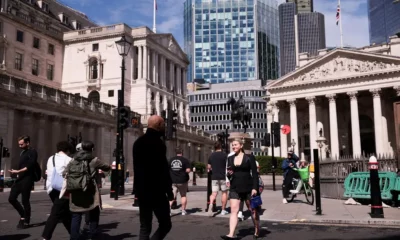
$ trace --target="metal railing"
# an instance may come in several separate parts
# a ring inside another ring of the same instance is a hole
[[[368,162],[371,155],[361,156],[358,158],[354,158],[350,156],[346,157],[342,157],[337,160],[329,160],[320,162],[320,172],[321,194],[322,197],[331,198],[342,199],[344,191],[344,182],[346,178],[350,173],[355,172],[368,172]],[[385,154],[377,156],[379,166],[379,171],[394,172],[398,171],[398,159],[396,155],[392,154]]]

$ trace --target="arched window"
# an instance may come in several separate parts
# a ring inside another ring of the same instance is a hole
[[[96,58],[92,58],[91,60],[90,58],[89,65],[89,69],[90,79],[98,79],[98,60]]]
[[[99,103],[100,101],[100,95],[98,91],[93,91],[89,93],[88,98],[89,102]]]

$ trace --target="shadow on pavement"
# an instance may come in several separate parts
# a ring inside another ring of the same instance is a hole
[[[32,224],[29,225],[29,228],[31,228],[43,226],[47,223],[46,222],[45,220],[44,222]]]
[[[123,234],[112,236],[111,236],[107,234],[101,234],[101,239],[112,240],[118,240],[131,239],[135,237],[137,237],[137,235],[133,235],[129,233],[125,233]]]
[[[240,239],[247,237],[245,236],[250,236],[254,235],[254,227],[250,228],[244,229],[239,229],[238,232],[237,237]],[[259,238],[262,238],[267,236],[267,235],[271,233],[269,230],[264,229],[260,229]]]
[[[114,223],[103,224],[99,225],[99,232],[102,233],[108,232],[109,230],[116,229],[120,223],[121,222],[112,222]]]
[[[370,238],[356,239],[353,240],[396,240],[400,239],[400,235],[396,235],[392,236],[386,237]],[[326,240],[342,240],[337,238],[333,238],[331,239],[323,239]]]
[[[191,208],[193,209],[189,209],[186,211],[190,214],[193,214],[199,212],[203,211],[202,210],[201,208]]]
[[[8,235],[0,236],[0,240],[7,240],[11,239],[16,240],[22,240],[30,237],[32,235],[28,234],[16,234],[14,235]]]

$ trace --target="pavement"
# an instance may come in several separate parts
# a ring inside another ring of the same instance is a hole
[[[287,239],[306,240],[392,240],[396,240],[400,239],[399,228],[376,226],[360,227],[348,226],[344,225],[336,226],[331,224],[321,225],[271,221],[261,221],[262,230],[260,239],[277,240]],[[51,201],[45,192],[36,192],[31,195],[32,212],[31,227],[23,230],[16,230],[16,225],[18,220],[18,216],[16,212],[9,204],[7,200],[9,194],[0,192],[0,240],[41,240],[41,234],[51,208]],[[229,226],[228,219],[220,217],[211,218],[192,213],[186,216],[178,214],[172,216],[173,228],[165,240],[219,240],[221,235],[227,234]],[[107,207],[101,212],[100,223],[100,235],[98,239],[103,240],[125,240],[138,239],[139,227],[139,221],[138,212],[131,207],[129,211],[121,209]],[[239,238],[245,240],[252,239],[253,229],[251,220],[247,220],[239,223],[236,232]],[[68,233],[60,223],[55,230],[53,235],[53,239],[58,240],[65,240],[69,239]],[[110,201],[109,196],[103,196],[103,200],[120,204],[126,200]],[[157,226],[156,219],[153,219],[153,233]]]

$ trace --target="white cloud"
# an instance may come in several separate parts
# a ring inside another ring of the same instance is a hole
[[[178,16],[174,16],[176,17],[171,17],[163,21],[159,24],[158,23],[157,28],[160,32],[167,33],[171,33],[177,30],[183,32],[182,25],[182,21],[180,17]]]

